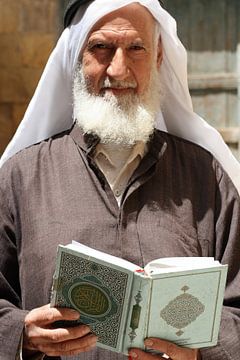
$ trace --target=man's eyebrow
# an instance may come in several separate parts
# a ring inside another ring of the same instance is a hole
[[[91,38],[87,41],[87,45],[90,46],[92,46],[99,43],[103,43],[112,44],[113,42],[104,38],[96,37],[97,38],[92,38],[91,40]]]
[[[103,37],[97,37],[88,40],[87,45],[89,47],[93,46],[97,44],[107,44],[111,46],[111,45],[113,46],[117,44],[118,42],[119,41],[115,41],[108,39],[107,39]],[[144,43],[146,42],[141,39],[137,39],[129,41],[128,46],[143,46],[147,45]]]

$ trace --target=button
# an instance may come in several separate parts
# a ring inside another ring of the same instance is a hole
[[[117,197],[121,195],[121,191],[117,189],[116,191],[115,189],[115,196]]]

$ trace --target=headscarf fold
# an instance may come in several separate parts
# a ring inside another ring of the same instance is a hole
[[[0,161],[0,166],[9,158],[22,149],[54,135],[71,127],[73,120],[72,84],[74,71],[79,57],[90,31],[96,22],[107,14],[132,3],[137,2],[148,9],[159,24],[163,49],[163,60],[160,70],[160,77],[163,84],[165,95],[163,101],[162,108],[157,117],[157,128],[196,143],[211,152],[221,164],[231,178],[240,194],[240,164],[234,157],[218,132],[193,111],[192,103],[188,88],[187,71],[187,53],[177,35],[176,22],[168,12],[162,8],[157,0],[95,0],[80,6],[71,25],[64,30],[57,44],[50,57],[27,111],[12,140],[6,149]]]

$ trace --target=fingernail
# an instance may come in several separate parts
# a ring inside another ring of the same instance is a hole
[[[90,333],[91,336],[91,334],[94,335],[94,334],[91,333],[91,328],[90,330],[89,326],[85,325],[80,325],[82,328],[84,334],[86,335]]]
[[[149,339],[148,339],[144,341],[145,346],[149,347],[153,346],[153,341]]]
[[[137,358],[137,354],[136,353],[131,351],[129,355],[130,359],[132,358],[135,359]]]
[[[92,334],[90,335],[94,342],[96,343],[99,339],[96,335]]]

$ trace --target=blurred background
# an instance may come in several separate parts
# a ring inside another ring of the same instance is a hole
[[[195,111],[202,116],[212,125],[218,129],[236,157],[240,160],[240,0],[164,0],[166,9],[175,17],[178,23],[178,34],[187,50],[189,58],[189,85]],[[62,21],[64,8],[68,0],[0,0],[0,156],[14,133],[20,121],[33,94],[49,55],[62,31]]]

